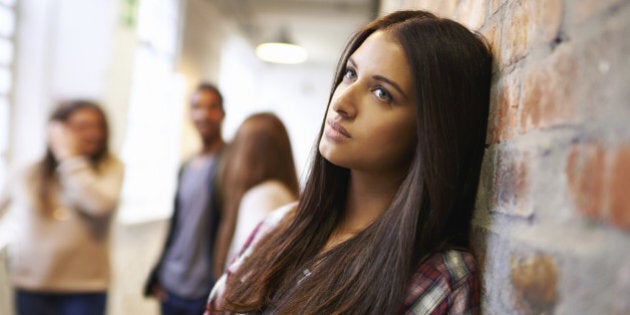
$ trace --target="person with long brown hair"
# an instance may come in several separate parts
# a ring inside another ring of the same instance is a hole
[[[398,11],[371,22],[353,36],[340,60],[308,180],[297,204],[279,209],[258,226],[246,248],[215,286],[209,297],[206,313],[297,314],[479,314],[479,278],[474,257],[469,250],[470,221],[474,207],[484,147],[488,112],[492,54],[484,40],[457,22],[422,11]]]
[[[124,170],[122,163],[108,151],[108,127],[105,114],[97,103],[85,100],[73,100],[61,103],[52,113],[48,128],[48,145],[44,158],[27,168],[24,173],[8,181],[7,189],[0,201],[0,213],[11,207],[16,219],[15,239],[9,250],[9,273],[16,291],[16,306],[18,314],[57,314],[61,315],[84,314],[104,314],[110,277],[109,245],[110,239],[110,225],[119,200]]]
[[[259,222],[263,220],[272,210],[296,200],[299,193],[299,188],[289,136],[283,123],[277,116],[271,113],[264,112],[254,114],[245,119],[238,129],[227,150],[221,178],[223,183],[220,187],[224,192],[224,211],[234,213],[233,217],[237,218],[234,232],[226,262],[231,261],[243,246],[251,232]]]

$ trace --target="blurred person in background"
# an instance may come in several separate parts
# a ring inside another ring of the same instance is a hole
[[[13,241],[9,248],[9,274],[15,289],[15,305],[19,315],[47,314],[62,315],[104,314],[110,277],[110,227],[114,212],[118,205],[124,170],[122,163],[108,151],[108,125],[106,117],[100,106],[94,102],[82,100],[72,100],[60,104],[53,112],[49,119],[47,149],[43,159],[10,177],[0,199],[0,215],[10,208],[15,219],[16,229]]]
[[[199,314],[203,312],[206,298],[216,279],[222,272],[224,266],[233,226],[234,218],[224,216],[217,187],[218,167],[224,146],[221,129],[225,114],[222,95],[215,85],[202,82],[191,95],[190,116],[201,139],[202,149],[180,167],[177,190],[174,205],[174,210],[170,223],[165,244],[157,264],[151,272],[145,286],[144,292],[145,296],[154,296],[160,301],[162,314]]]
[[[217,282],[209,297],[207,314],[477,314],[480,310],[479,276],[475,259],[469,248],[470,221],[474,207],[484,148],[489,102],[492,56],[484,39],[453,20],[438,17],[426,11],[399,11],[379,18],[360,29],[347,45],[338,67],[308,179],[298,201],[273,212],[258,227],[240,255]]]
[[[299,188],[289,136],[283,123],[277,116],[271,113],[258,113],[250,116],[240,125],[226,153],[225,164],[222,169],[222,183],[221,187],[224,197],[225,212],[237,213],[236,226],[228,254],[228,263],[239,253],[251,232],[272,210],[296,200],[299,192]]]

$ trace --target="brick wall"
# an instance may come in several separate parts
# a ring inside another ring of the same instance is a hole
[[[630,314],[630,0],[414,0],[383,0],[381,6],[383,13],[402,8],[426,9],[439,15],[457,20],[485,35],[493,47],[495,58],[490,120],[487,137],[487,145],[473,229],[474,248],[483,272],[483,314]]]

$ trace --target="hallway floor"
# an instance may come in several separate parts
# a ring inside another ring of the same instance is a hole
[[[112,251],[113,279],[109,296],[108,315],[159,314],[159,306],[155,299],[148,299],[143,296],[144,284],[150,270],[156,262],[163,243],[166,231],[167,220],[128,225],[117,223],[112,230]]]

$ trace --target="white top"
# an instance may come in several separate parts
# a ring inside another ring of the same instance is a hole
[[[232,261],[240,252],[251,233],[258,224],[262,221],[274,210],[282,206],[295,201],[295,197],[285,185],[276,180],[268,180],[249,189],[243,196],[239,205],[237,222],[226,262],[228,266]]]
[[[256,230],[251,239],[246,242],[247,247],[231,262],[225,272],[216,282],[208,297],[208,306],[213,305],[215,309],[219,307],[225,290],[228,277],[230,277],[238,270],[245,260],[251,256],[259,241],[276,228],[288,213],[296,209],[297,201],[283,206],[271,212],[261,223]],[[209,307],[203,315],[210,315]]]
[[[86,158],[76,157],[62,162],[57,168],[60,184],[50,188],[57,196],[56,207],[52,216],[44,215],[32,205],[36,192],[34,183],[29,179],[35,165],[30,166],[26,171],[9,179],[3,192],[0,196],[0,218],[7,209],[11,214],[9,224],[3,224],[9,235],[9,273],[15,287],[22,289],[49,292],[94,292],[107,290],[110,278],[109,255],[110,223],[119,200],[124,168],[121,162],[114,157],[108,157],[101,165],[98,171],[94,170]]]

